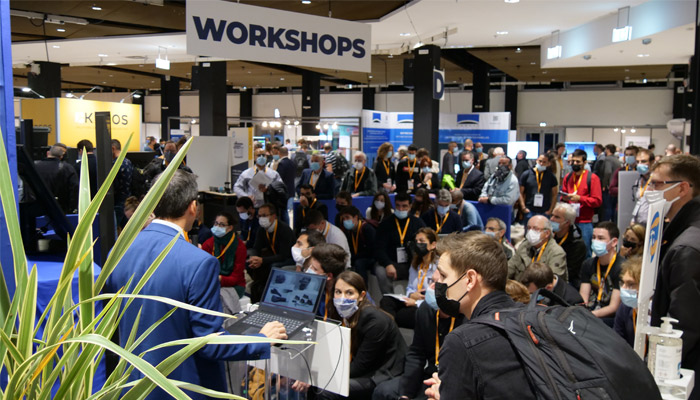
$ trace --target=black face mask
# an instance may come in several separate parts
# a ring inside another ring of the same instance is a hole
[[[571,164],[572,171],[577,172],[581,171],[582,167],[582,165],[578,164],[573,164],[572,166]]]
[[[506,181],[505,180],[508,175],[510,171],[509,167],[504,165],[500,165],[497,170],[494,174],[497,181],[500,182]]]
[[[635,243],[625,239],[623,239],[623,241],[622,246],[626,248],[633,249],[634,249],[637,247],[637,243]]]
[[[423,257],[429,253],[429,251],[426,243],[421,243],[415,242],[413,247],[415,252],[418,256]]]
[[[435,282],[435,295],[437,304],[440,310],[446,314],[451,317],[458,317],[460,314],[460,301],[468,294],[468,290],[457,300],[449,299],[447,296],[447,290],[453,286],[458,282],[464,277],[466,273],[465,273],[452,284],[448,286],[447,284],[439,282]]]
[[[314,199],[312,197],[308,196],[303,196],[306,198],[308,205],[308,207],[311,207],[313,203]]]
[[[336,204],[335,206],[337,210],[338,211],[339,211],[347,206],[343,205]],[[309,204],[311,204],[310,202]]]

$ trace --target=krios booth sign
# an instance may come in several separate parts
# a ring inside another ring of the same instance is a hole
[[[187,0],[186,19],[187,51],[189,55],[218,57],[227,59],[257,61],[281,64],[366,72],[371,72],[371,26],[367,24],[283,11],[231,2],[200,0]]]
[[[453,114],[441,113],[439,123],[439,143],[446,143],[453,141],[460,143],[467,139],[471,139],[475,142],[494,144],[504,144],[508,142],[508,135],[510,123],[510,112],[490,112],[488,113],[475,113]],[[362,146],[364,152],[368,154],[375,154],[382,143],[390,142],[397,148],[402,145],[410,145],[413,141],[413,112],[384,112],[369,110],[362,110]]]

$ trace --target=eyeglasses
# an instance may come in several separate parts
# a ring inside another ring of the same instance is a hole
[[[213,225],[219,227],[225,227],[229,226],[228,223],[218,222],[215,221]]]
[[[683,182],[682,180],[662,181],[651,180],[649,183],[649,189],[656,190],[660,188],[660,186],[661,186]]]

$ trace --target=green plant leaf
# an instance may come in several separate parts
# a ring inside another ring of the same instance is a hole
[[[35,264],[34,266],[25,287],[24,296],[21,300],[22,304],[19,316],[19,320],[18,343],[17,348],[24,358],[29,358],[32,353],[32,343],[36,310],[37,288],[37,269]]]

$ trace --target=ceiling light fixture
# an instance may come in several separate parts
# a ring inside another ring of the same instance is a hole
[[[631,128],[630,131],[632,133],[636,133],[636,129],[635,128]]]
[[[120,103],[124,103],[124,101],[132,97],[136,98],[137,99],[141,98],[141,93],[138,91],[133,91],[119,101]]]
[[[100,86],[93,86],[90,90],[79,97],[80,101],[81,100],[88,94],[96,90],[100,90],[104,89]]]
[[[57,30],[56,28],[57,32],[65,32],[67,31],[63,28],[57,28]]]
[[[516,54],[518,54],[522,53],[522,49],[519,47],[517,47],[515,51]]]
[[[196,124],[197,123],[196,119],[193,118],[190,122],[192,124]]]
[[[505,3],[514,4],[514,3],[518,3],[521,1],[519,0],[504,0]]]
[[[268,126],[268,122],[267,121],[263,121],[262,123],[262,127],[265,128],[269,127]]]
[[[299,121],[297,120],[295,120],[294,123],[295,126],[298,126],[299,125]]]
[[[59,49],[61,47],[58,45],[53,45],[52,47],[55,49]]]
[[[306,5],[311,4],[311,1],[309,0],[301,0],[301,3]]]
[[[423,44],[421,41],[418,41],[413,47],[413,49],[416,49],[424,45]]]
[[[547,125],[547,123],[543,121],[544,122],[540,122],[539,125],[541,127],[546,127]]]
[[[67,99],[68,98],[72,98],[77,97],[71,92],[70,92],[66,94]]]
[[[631,40],[632,34],[632,28],[629,24],[630,6],[618,8],[617,20],[617,24],[612,33],[612,41],[613,43]]]
[[[508,35],[509,32],[507,31],[498,31],[497,30],[496,35]]]
[[[167,49],[167,48],[160,46],[158,46],[158,55],[156,60],[155,61],[156,68],[160,69],[169,70],[170,70],[170,61],[168,60]],[[161,58],[161,48],[165,50],[165,58]]]
[[[619,128],[614,128],[613,130],[614,132],[618,132],[619,130]]]
[[[637,54],[637,57],[642,58],[649,57],[649,54]]]
[[[411,36],[411,34],[407,32],[403,32],[405,33],[400,33],[399,36],[403,37],[407,37]]]
[[[101,7],[94,5],[91,8],[92,10],[97,11],[101,11],[102,9]]]
[[[24,87],[23,89],[22,87],[22,92],[27,93],[31,93],[39,97],[40,98],[44,99],[46,97],[38,93],[32,89],[28,87]]]
[[[108,55],[103,53],[99,53],[98,56],[99,57],[103,57],[101,58],[108,57]]]
[[[624,128],[623,128],[619,131],[622,133],[626,133],[626,129]]]

